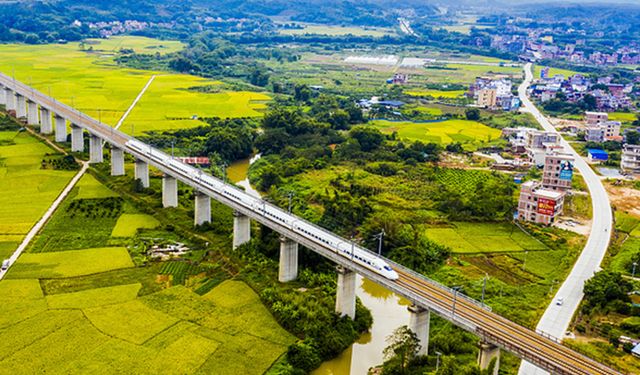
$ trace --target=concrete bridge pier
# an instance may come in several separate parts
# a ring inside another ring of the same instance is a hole
[[[234,216],[233,223],[233,243],[232,248],[235,249],[239,246],[249,241],[251,237],[251,231],[250,218],[236,211],[234,211],[233,216]]]
[[[348,269],[338,265],[336,268],[338,274],[336,304],[336,312],[341,316],[348,316],[352,319],[355,319],[356,295],[356,273]]]
[[[125,165],[124,150],[113,146],[111,148],[111,176],[120,176],[125,175]]]
[[[410,314],[409,327],[416,335],[418,337],[421,347],[417,355],[428,355],[429,338],[430,330],[430,310],[413,304],[407,308]]]
[[[280,244],[279,267],[279,275],[278,277],[279,281],[285,283],[296,279],[298,274],[298,243],[284,236],[280,236]]]
[[[4,88],[5,94],[5,107],[7,111],[15,111],[16,109],[16,98],[15,94],[10,88],[6,87]]]
[[[83,136],[84,129],[72,123],[71,126],[71,152],[84,152],[84,134]]]
[[[28,125],[37,125],[39,124],[38,117],[38,106],[35,102],[28,100],[27,103],[27,121]]]
[[[479,367],[483,370],[485,370],[489,368],[493,360],[495,359],[495,362],[493,366],[492,375],[498,375],[499,369],[500,355],[500,351],[499,347],[485,341],[480,341],[478,344],[479,348],[478,363]]]
[[[43,134],[50,134],[53,132],[52,121],[51,113],[48,109],[44,107],[40,107],[40,133]]]
[[[175,207],[179,206],[178,205],[178,197],[177,182],[176,178],[164,173],[162,183],[162,188],[163,208]]]
[[[147,188],[150,186],[149,181],[149,174],[148,163],[144,162],[144,161],[139,159],[135,159],[134,178],[137,179],[141,180],[143,188]]]
[[[22,118],[26,118],[27,116],[27,109],[26,98],[20,94],[16,94],[16,117],[20,119]]]
[[[0,105],[5,105],[6,107],[6,91],[4,86],[0,85]]]
[[[89,162],[92,163],[103,163],[103,148],[102,139],[96,135],[90,134],[89,151],[90,155]]]
[[[56,114],[55,117],[55,141],[58,142],[66,142],[67,138],[67,132],[66,119]]]
[[[200,225],[211,222],[211,198],[207,195],[201,192],[196,192],[195,197],[195,206],[194,221],[194,225]]]

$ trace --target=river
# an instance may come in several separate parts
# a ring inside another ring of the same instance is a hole
[[[325,362],[311,375],[365,375],[369,368],[383,363],[383,351],[387,344],[386,339],[396,328],[409,323],[409,314],[407,307],[411,304],[407,300],[368,280],[357,276],[357,295],[363,303],[371,312],[374,322],[370,332],[362,335],[355,343],[336,358],[330,361]],[[227,169],[227,175],[230,181],[244,188],[248,192],[256,197],[261,195],[249,184],[248,171],[250,165],[261,156],[257,155],[253,157],[234,162]]]

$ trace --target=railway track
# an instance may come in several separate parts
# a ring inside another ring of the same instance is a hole
[[[522,358],[541,365],[554,374],[618,375],[621,374],[603,365],[529,329],[508,320],[490,311],[483,309],[463,298],[455,298],[455,314],[476,326],[476,334],[500,346],[504,346]],[[447,310],[452,310],[454,298],[453,294],[437,287],[401,270],[396,270],[400,276],[397,283],[419,295],[431,300],[433,304]]]

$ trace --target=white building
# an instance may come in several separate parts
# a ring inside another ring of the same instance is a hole
[[[626,172],[635,173],[640,173],[640,145],[635,145],[625,144],[622,151],[621,160],[621,169]]]

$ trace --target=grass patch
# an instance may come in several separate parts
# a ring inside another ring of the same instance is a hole
[[[552,77],[559,74],[564,75],[565,79],[576,74],[580,73],[575,71],[565,69],[550,67],[549,68],[549,76]],[[544,67],[545,66],[535,65],[534,68],[534,78],[536,79],[540,78],[540,75],[541,71]]]
[[[637,120],[637,115],[636,113],[624,112],[613,112],[608,114],[609,118],[609,120],[613,121],[617,121],[630,123]]]
[[[92,274],[116,269],[134,267],[126,249],[122,247],[109,247],[107,248],[98,248],[34,254],[28,253],[22,255],[17,263],[12,267],[7,275],[8,278],[18,279],[33,278],[52,278],[69,277]]]
[[[112,237],[133,237],[139,229],[145,228],[152,229],[159,226],[160,222],[152,216],[144,214],[129,214],[125,213],[120,216],[111,234]]]

